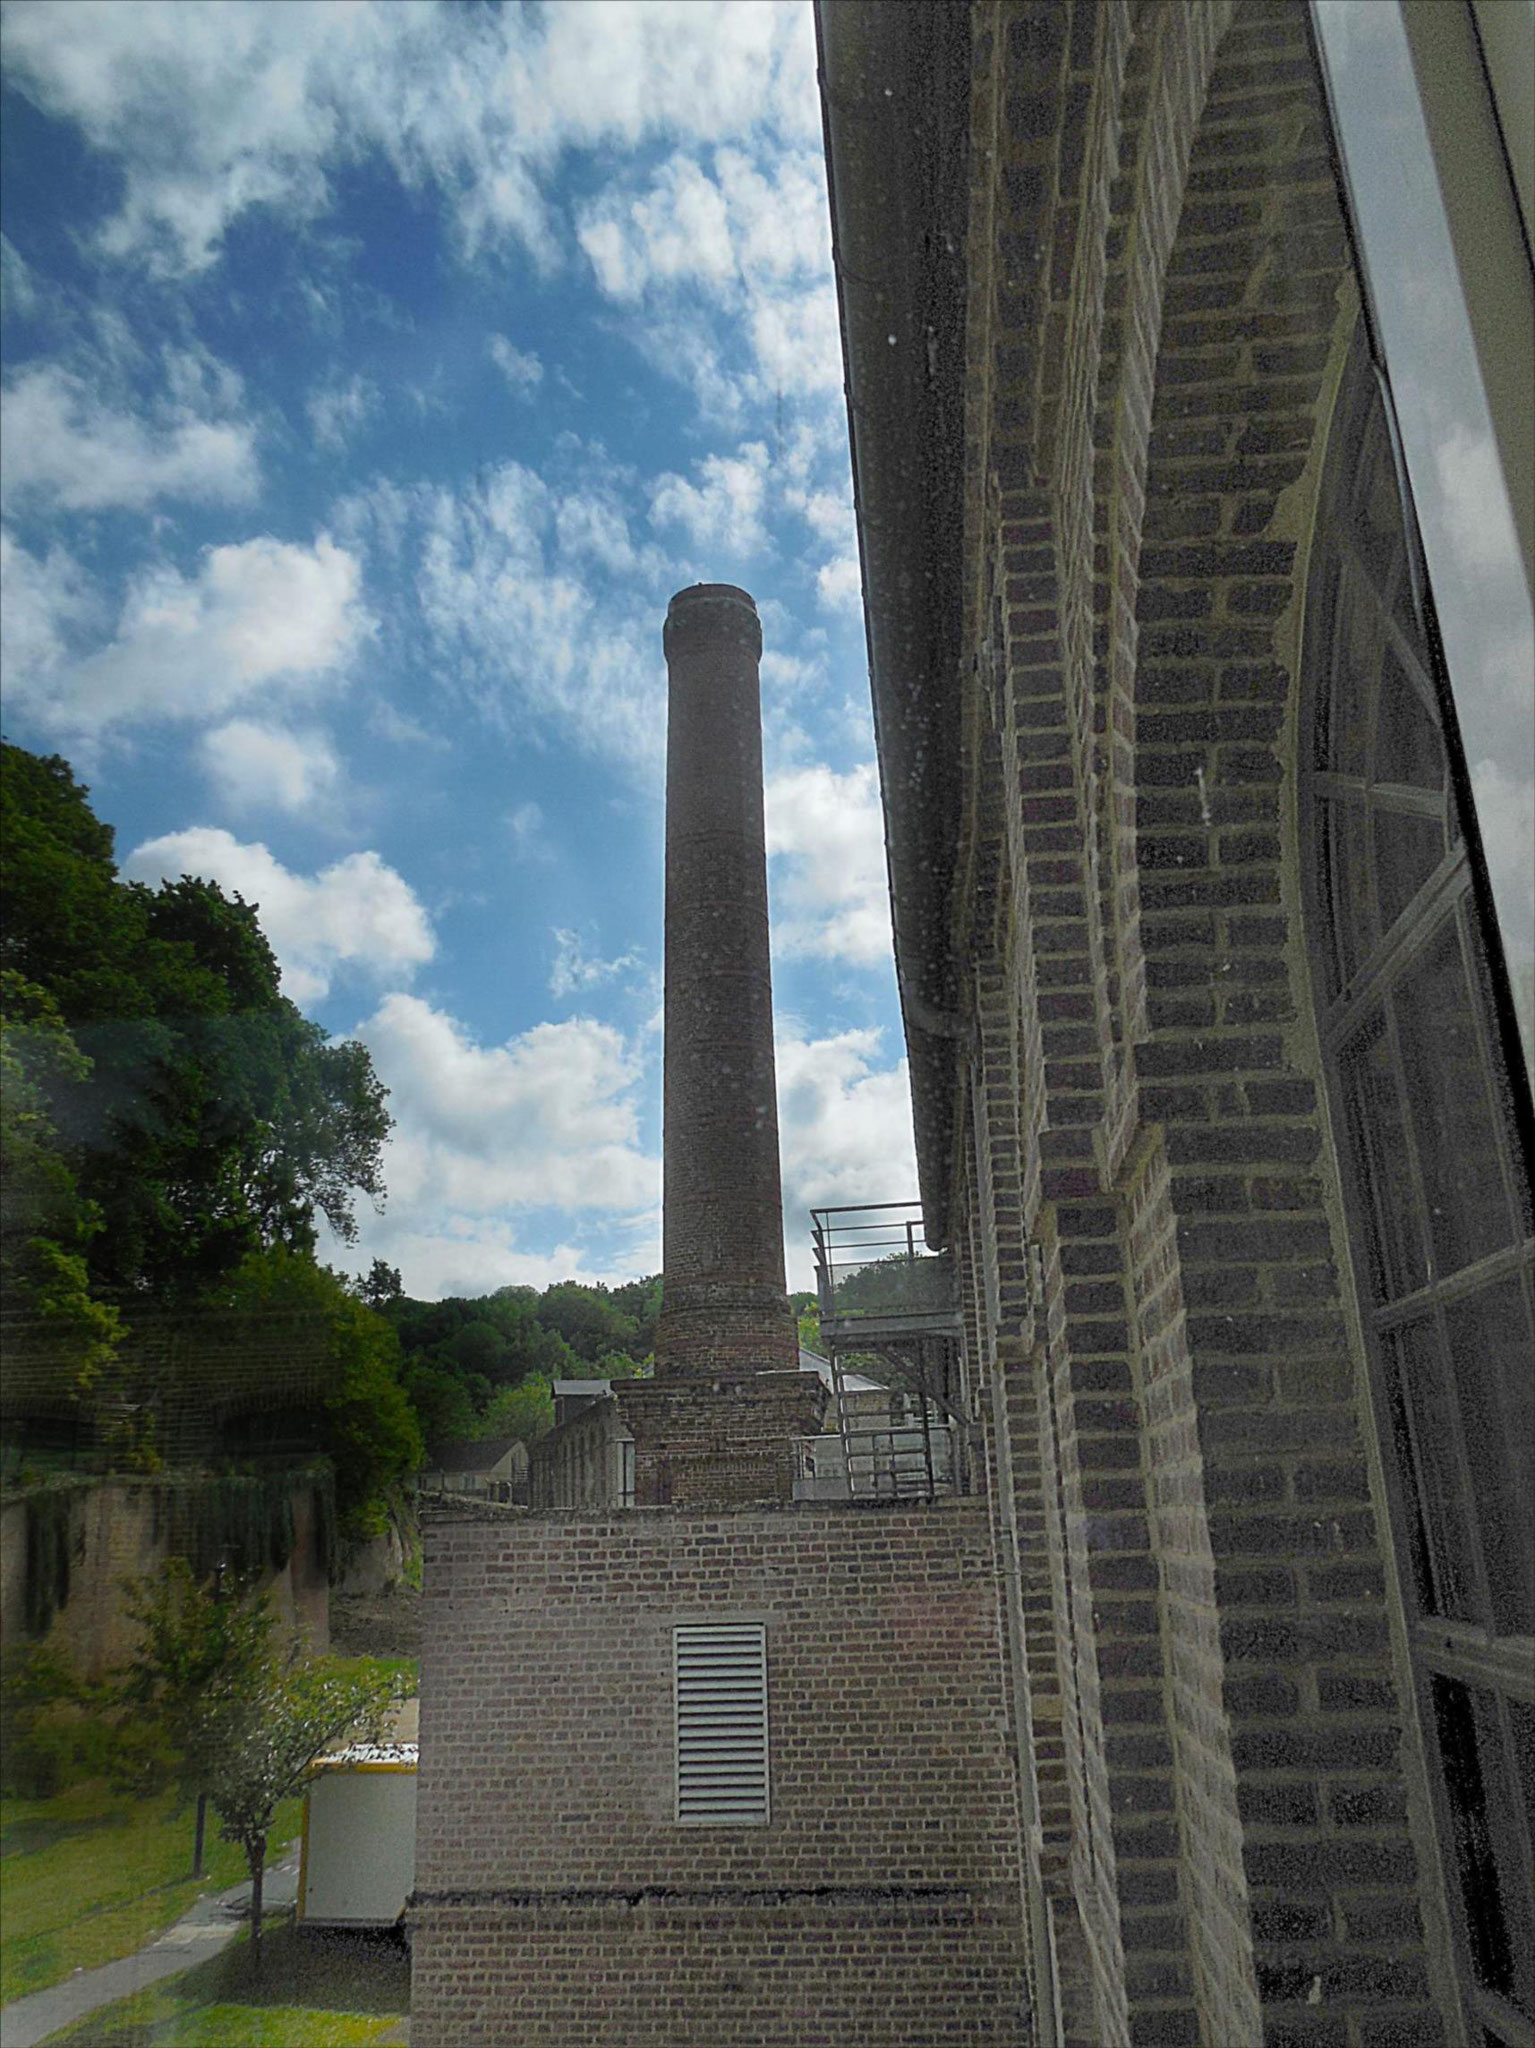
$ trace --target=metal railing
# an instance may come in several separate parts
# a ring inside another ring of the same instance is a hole
[[[821,1324],[876,1319],[947,1322],[956,1312],[952,1265],[950,1255],[926,1250],[920,1203],[904,1202],[812,1210],[812,1230]]]

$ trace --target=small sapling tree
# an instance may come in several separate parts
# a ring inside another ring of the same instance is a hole
[[[253,1976],[260,1976],[261,1928],[267,1839],[278,1803],[300,1791],[310,1760],[351,1732],[364,1739],[377,1739],[402,1701],[401,1681],[384,1673],[350,1673],[328,1659],[270,1658],[254,1685],[237,1693],[216,1693],[207,1703],[210,1766],[209,1797],[221,1823],[221,1836],[242,1848],[251,1877],[250,1932]]]
[[[267,1839],[278,1804],[301,1789],[309,1761],[349,1732],[375,1739],[403,1700],[400,1677],[367,1669],[360,1673],[277,1642],[277,1617],[249,1583],[216,1578],[200,1583],[184,1560],[171,1559],[159,1579],[130,1581],[127,1608],[141,1629],[134,1656],[118,1677],[113,1702],[117,1724],[117,1777],[137,1790],[173,1781],[188,1798],[205,1795],[218,1817],[223,1838],[242,1848],[250,1875],[252,1968],[258,1975]]]

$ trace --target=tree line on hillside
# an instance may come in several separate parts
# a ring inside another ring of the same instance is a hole
[[[528,1286],[507,1286],[482,1297],[451,1297],[429,1302],[405,1297],[397,1273],[377,1260],[362,1292],[391,1323],[401,1351],[401,1377],[429,1445],[456,1441],[512,1437],[529,1443],[553,1424],[553,1381],[564,1378],[629,1378],[651,1371],[661,1283],[655,1275],[614,1286],[563,1281],[540,1291]]]

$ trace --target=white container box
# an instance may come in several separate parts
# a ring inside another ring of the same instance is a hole
[[[399,1923],[414,1882],[417,1767],[418,1749],[415,1743],[358,1744],[312,1763],[305,1793],[297,1918],[300,1925],[316,1928],[389,1928]]]

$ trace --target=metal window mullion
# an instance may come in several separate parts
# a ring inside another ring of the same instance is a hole
[[[1384,1000],[1392,984],[1446,916],[1452,912],[1469,883],[1463,843],[1449,851],[1373,953],[1329,1005],[1318,1022],[1325,1050],[1335,1058],[1357,1015],[1378,998]]]
[[[1418,1289],[1375,1308],[1371,1313],[1375,1328],[1383,1334],[1419,1318],[1441,1302],[1448,1307],[1505,1278],[1520,1276],[1535,1267],[1535,1240],[1521,1240],[1488,1253],[1484,1257]]]
[[[1443,737],[1443,718],[1441,702],[1423,655],[1404,633],[1384,592],[1375,581],[1351,537],[1335,544],[1357,573],[1369,596],[1393,651],[1401,662],[1421,701]]]

